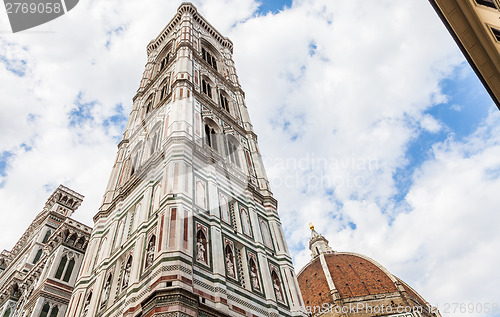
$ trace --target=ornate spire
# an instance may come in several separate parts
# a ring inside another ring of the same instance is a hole
[[[322,235],[317,232],[312,224],[310,222],[309,226],[311,230],[311,237],[309,243],[309,248],[312,252],[311,257],[314,258],[320,254],[329,253],[333,252],[330,246],[329,245],[329,241]]]

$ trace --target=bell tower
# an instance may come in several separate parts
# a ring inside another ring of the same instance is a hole
[[[66,316],[164,316],[166,312],[181,316],[302,316],[302,301],[277,209],[277,202],[272,195],[245,102],[245,95],[239,83],[232,57],[233,43],[209,24],[190,3],[182,3],[171,21],[147,47],[147,62],[133,105],[123,139],[118,146],[118,152],[100,210],[94,217],[95,225],[79,278]]]

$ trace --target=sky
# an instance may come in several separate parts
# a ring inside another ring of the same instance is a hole
[[[500,224],[500,113],[466,61],[428,1],[294,0],[287,1],[221,0],[198,0],[193,2],[204,17],[234,43],[234,60],[273,192],[279,203],[279,212],[297,272],[310,260],[308,223],[312,222],[334,250],[360,253],[371,257],[412,286],[445,316],[500,316],[499,262]],[[100,205],[116,153],[146,61],[146,46],[172,18],[180,2],[162,0],[134,1],[83,1],[62,17],[30,30],[12,34],[5,12],[0,12],[0,204],[2,220],[1,249],[11,249],[55,188],[62,184],[86,196],[84,201],[73,217],[89,226]],[[486,313],[489,307],[498,307],[494,313]]]

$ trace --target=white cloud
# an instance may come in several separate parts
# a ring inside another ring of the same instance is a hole
[[[308,0],[294,1],[293,7],[277,14],[257,15],[255,1],[208,0],[195,2],[199,12],[234,43],[234,58],[267,169],[298,270],[309,260],[307,223],[313,221],[329,240],[334,249],[361,252],[373,257],[416,288],[431,304],[455,301],[493,302],[500,294],[493,285],[498,258],[493,251],[500,241],[495,229],[499,169],[498,114],[493,112],[475,134],[464,140],[449,139],[434,145],[431,158],[418,169],[405,201],[393,199],[398,192],[393,176],[397,169],[407,166],[406,148],[423,130],[433,133],[447,131],[445,124],[423,111],[448,100],[439,83],[464,61],[460,52],[428,3],[416,0],[398,1],[348,1]],[[140,1],[81,2],[70,13],[31,32],[1,35],[0,56],[7,56],[15,69],[26,69],[23,78],[6,69],[6,63],[1,63],[0,151],[12,152],[0,192],[4,220],[15,225],[8,227],[0,238],[0,245],[10,249],[55,187],[62,183],[84,194],[87,198],[74,217],[88,224],[99,207],[116,152],[116,142],[121,136],[120,125],[103,125],[114,115],[127,116],[146,61],[145,47],[172,18],[178,3],[155,0],[146,5]],[[70,126],[73,111],[83,111],[90,117]],[[475,258],[485,259],[478,264]]]

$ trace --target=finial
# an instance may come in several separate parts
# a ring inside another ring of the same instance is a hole
[[[309,228],[312,230],[314,230],[314,224],[313,226],[312,222],[309,223]]]

